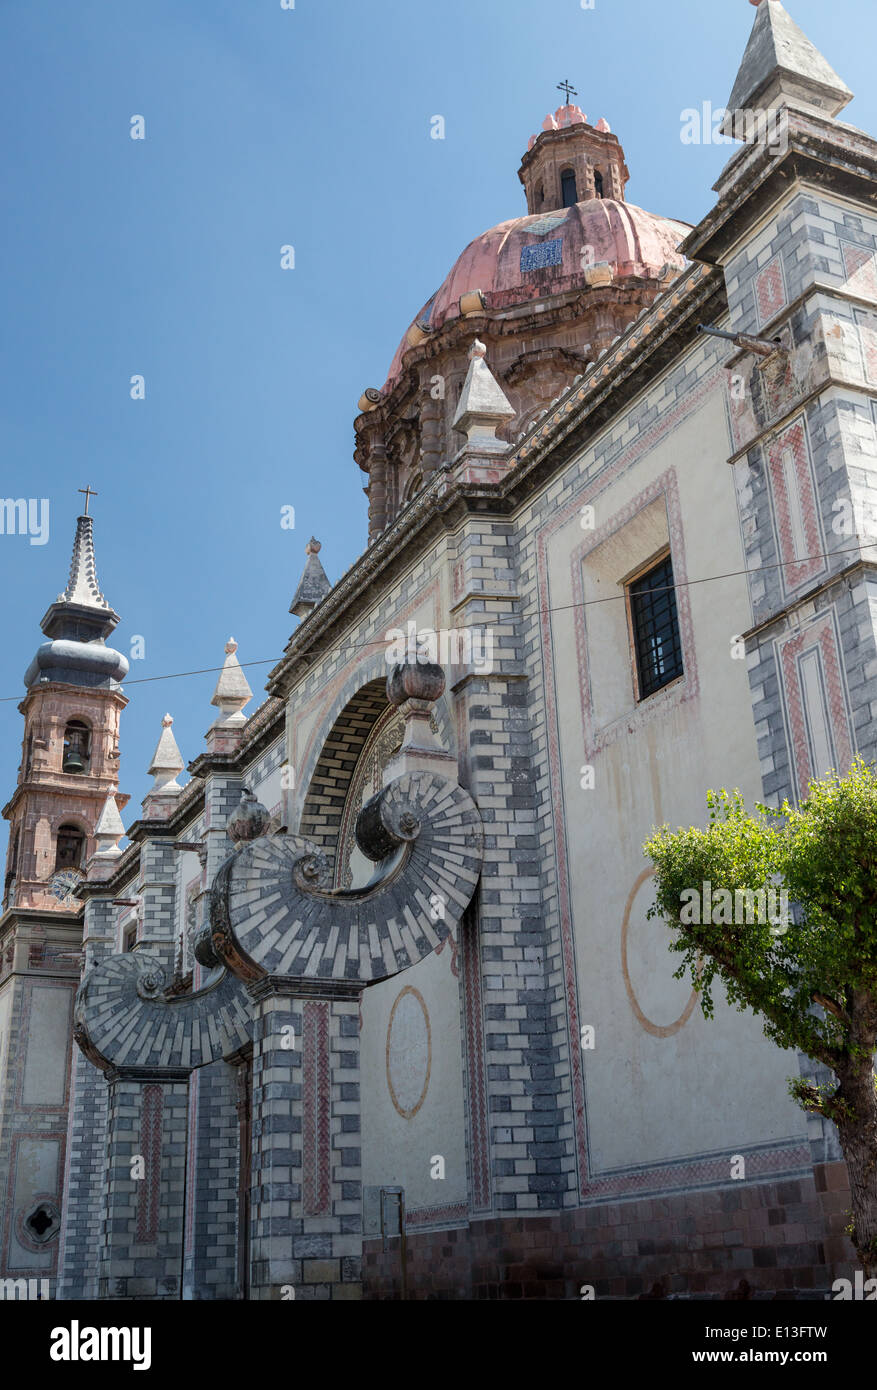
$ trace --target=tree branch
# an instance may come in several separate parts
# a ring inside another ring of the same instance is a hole
[[[819,1004],[828,1012],[841,1021],[848,1027],[851,1025],[851,1020],[845,1009],[839,1004],[828,996],[818,991],[814,991],[811,996],[813,1002]]]

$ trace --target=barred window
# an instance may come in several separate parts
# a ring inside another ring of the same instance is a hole
[[[669,553],[628,587],[629,607],[637,673],[638,699],[645,699],[683,674],[683,667],[671,557]]]

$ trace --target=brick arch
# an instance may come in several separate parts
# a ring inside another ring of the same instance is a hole
[[[50,827],[53,837],[57,835],[59,828],[63,825],[68,824],[80,830],[85,834],[87,839],[93,838],[94,832],[94,826],[81,811],[70,808],[65,808],[52,813],[46,817]]]
[[[390,708],[386,693],[386,675],[382,673],[359,687],[336,716],[321,746],[308,781],[298,825],[298,834],[316,843],[328,856],[334,869],[335,854],[348,796],[360,756],[366,748],[378,723]],[[434,706],[441,743],[448,749],[454,749],[453,727],[444,695]]]
[[[386,696],[386,677],[379,677],[369,681],[356,692],[337,716],[319,752],[304,800],[299,826],[299,834],[315,842],[327,853],[334,863],[334,854],[347,796],[359,756],[364,748],[375,725],[390,705]]]

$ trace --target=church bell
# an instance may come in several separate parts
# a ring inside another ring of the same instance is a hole
[[[85,764],[80,751],[78,748],[70,748],[65,753],[62,768],[65,773],[82,773],[85,769]]]
[[[64,754],[62,762],[62,770],[66,773],[80,774],[86,771],[86,764],[83,754],[82,737],[78,730],[72,729],[68,734],[65,744]]]

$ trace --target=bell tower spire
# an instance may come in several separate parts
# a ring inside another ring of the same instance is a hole
[[[22,757],[15,791],[2,813],[10,823],[3,906],[69,911],[77,905],[75,890],[96,848],[98,823],[111,795],[121,810],[129,798],[118,794],[120,714],[127,703],[119,684],[128,671],[128,659],[104,642],[121,620],[102,594],[97,579],[92,518],[87,509],[93,490],[86,488],[86,510],[77,519],[67,586],[42,617],[41,628],[48,640],[39,647],[23,678],[27,692],[19,707],[25,721]]]

